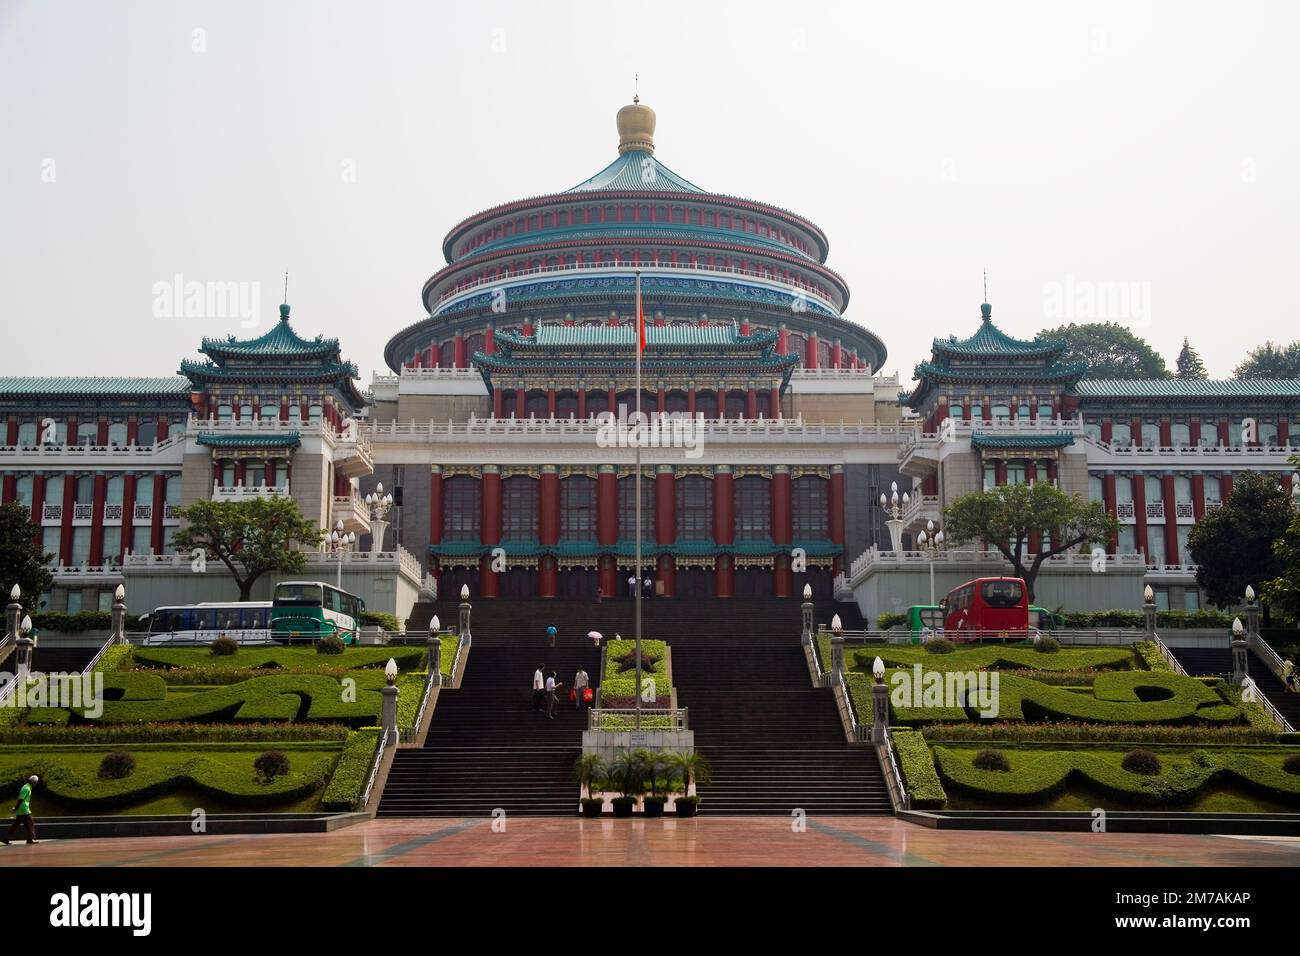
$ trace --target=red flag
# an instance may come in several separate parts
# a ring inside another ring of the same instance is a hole
[[[647,346],[645,322],[643,306],[640,289],[640,282],[638,276],[637,287],[637,319],[638,341],[638,350],[643,353]]]

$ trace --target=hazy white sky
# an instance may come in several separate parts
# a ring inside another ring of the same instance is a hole
[[[1298,5],[1277,3],[770,3],[348,2],[0,2],[0,310],[6,332],[0,374],[169,374],[205,334],[259,334],[236,318],[156,317],[155,285],[179,274],[192,281],[261,283],[260,331],[274,320],[286,269],[297,330],[338,336],[367,384],[390,334],[421,317],[420,286],[441,264],[441,238],[463,216],[503,201],[572,187],[616,156],[615,116],[640,72],[642,98],[658,112],[657,157],[702,188],[769,201],[806,215],[830,235],[830,262],[853,290],[846,316],[880,334],[905,381],[934,336],[975,329],[985,267],[996,322],[1020,336],[1067,320],[1125,319],[1171,361],[1188,334],[1214,375],[1226,375],[1254,343],[1300,338],[1300,178]]]

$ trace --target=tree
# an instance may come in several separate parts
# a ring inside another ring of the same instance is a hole
[[[1273,555],[1281,563],[1281,571],[1278,576],[1266,581],[1261,589],[1261,599],[1292,622],[1300,621],[1300,510],[1295,510],[1286,532],[1273,544]]]
[[[175,535],[174,546],[180,552],[191,552],[201,548],[206,559],[220,560],[230,571],[239,589],[241,601],[249,601],[253,584],[266,572],[300,573],[306,566],[306,555],[298,545],[316,546],[324,533],[302,516],[292,498],[278,496],[239,501],[220,501],[202,500],[180,510],[180,516],[186,525]]]
[[[14,584],[18,584],[28,607],[33,607],[39,596],[52,588],[53,576],[48,566],[54,555],[45,553],[39,543],[41,531],[32,519],[30,506],[12,502],[0,506],[0,583],[4,590],[4,602],[8,603],[8,593]]]
[[[1032,484],[1003,485],[987,491],[972,492],[956,498],[945,510],[945,535],[951,543],[986,542],[1000,552],[1011,564],[1017,576],[1025,580],[1031,602],[1034,598],[1034,582],[1043,563],[1051,557],[1082,545],[1104,544],[1117,533],[1118,525],[1099,502],[1084,501],[1080,496],[1068,494],[1049,482],[1040,481]],[[1031,556],[1027,553],[1030,534],[1043,536],[1043,549]]]
[[[1071,324],[1040,332],[1038,338],[1064,340],[1068,345],[1064,361],[1085,363],[1087,367],[1087,377],[1101,379],[1130,378],[1146,378],[1167,379],[1171,376],[1162,357],[1151,348],[1149,344],[1117,322]]]
[[[1190,347],[1188,338],[1184,337],[1183,345],[1176,360],[1176,370],[1173,377],[1180,380],[1206,380],[1208,376],[1204,363],[1195,349]]]
[[[1249,352],[1247,358],[1234,369],[1234,376],[1239,379],[1277,379],[1300,378],[1300,340],[1285,346],[1268,341]]]
[[[1211,602],[1218,607],[1229,607],[1242,601],[1247,585],[1261,590],[1264,583],[1282,576],[1286,570],[1284,560],[1274,551],[1274,543],[1284,536],[1293,514],[1287,493],[1279,488],[1275,476],[1247,473],[1236,478],[1230,499],[1221,508],[1208,512],[1193,528],[1187,541],[1192,561],[1198,566],[1197,581]]]

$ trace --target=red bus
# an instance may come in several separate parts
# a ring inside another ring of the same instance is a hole
[[[1029,629],[1029,613],[1028,590],[1023,579],[1010,577],[982,577],[965,583],[951,590],[944,600],[944,618],[945,636],[951,639],[1007,636],[1024,639]]]

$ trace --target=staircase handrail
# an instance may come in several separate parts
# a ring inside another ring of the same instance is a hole
[[[689,729],[688,707],[641,709],[639,713],[643,721],[648,718],[668,718],[669,726],[665,728],[660,727],[648,728],[643,726],[642,730],[679,730],[684,731]],[[633,708],[617,708],[593,707],[588,709],[588,730],[602,730],[600,723],[605,716],[623,717],[634,722],[637,711]],[[635,729],[630,727],[625,729]]]
[[[1242,686],[1243,702],[1249,696],[1253,698],[1253,702],[1259,704],[1281,729],[1282,733],[1293,733],[1294,729],[1286,717],[1282,715],[1253,678],[1246,676],[1243,680]]]
[[[1259,634],[1251,633],[1248,637],[1249,648],[1258,656],[1280,681],[1284,682],[1283,677],[1284,663],[1280,656]]]
[[[891,733],[887,720],[884,729],[884,743],[877,748],[878,758],[880,750],[884,750],[887,759],[881,762],[887,764],[888,771],[898,794],[898,803],[895,807],[896,811],[900,809],[905,810],[910,809],[910,802],[905,783],[901,774],[901,769],[897,761]]]
[[[1159,651],[1166,662],[1174,672],[1183,676],[1189,676],[1183,666],[1177,659],[1170,649],[1163,641],[1158,634],[1153,634],[1154,641]]]
[[[378,738],[376,753],[365,789],[358,810],[365,810],[370,801],[388,744],[387,736],[381,729]]]

